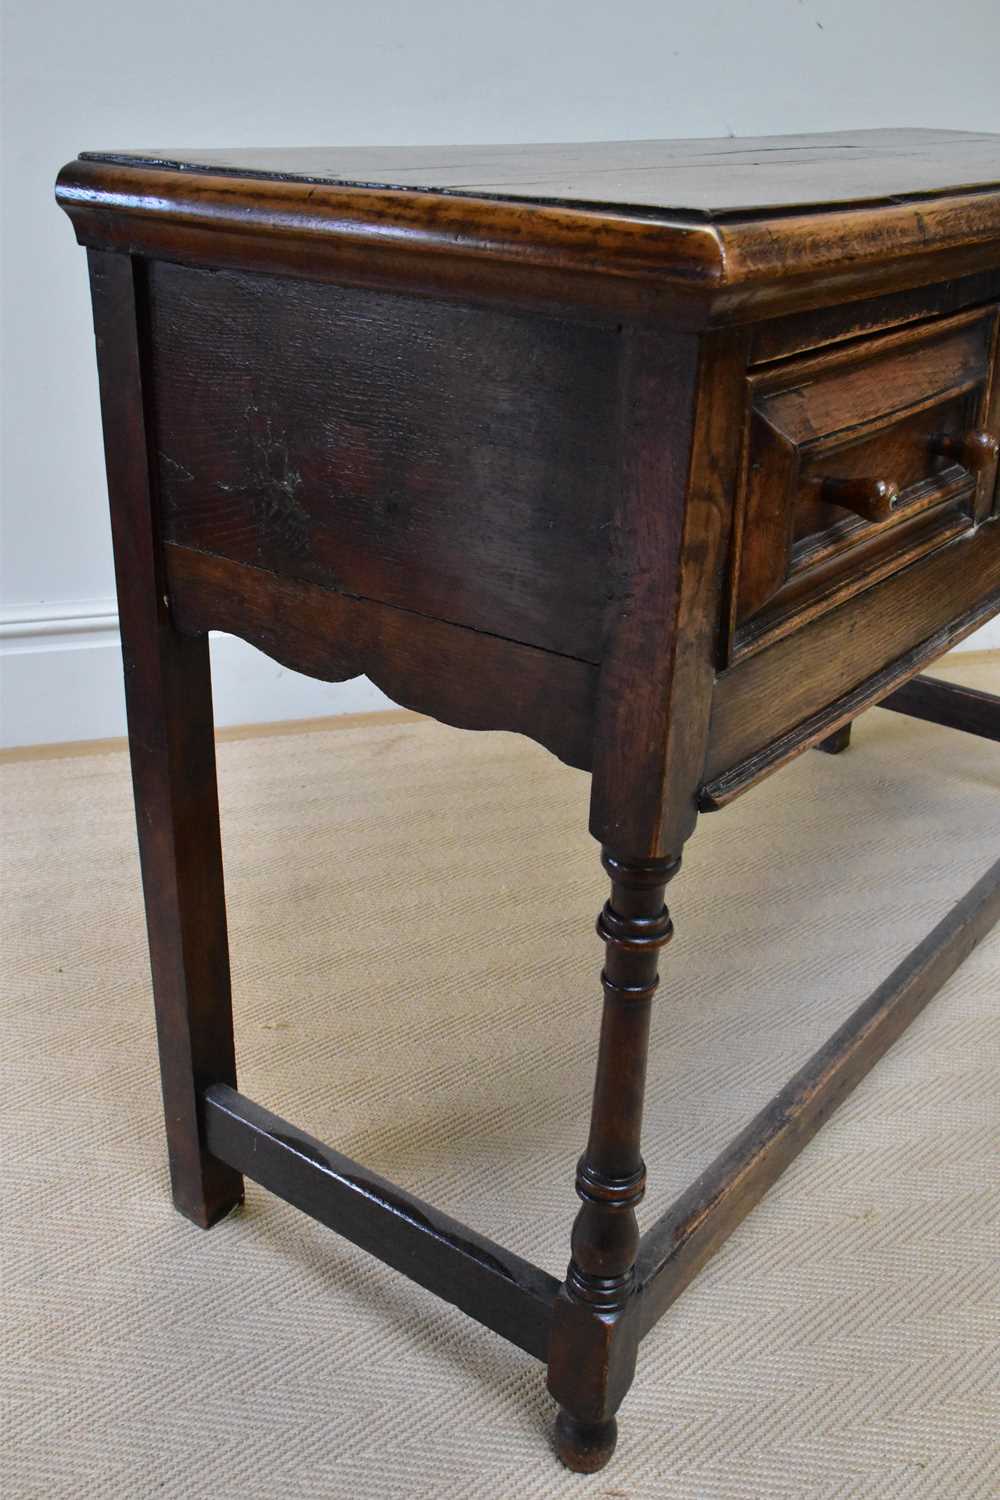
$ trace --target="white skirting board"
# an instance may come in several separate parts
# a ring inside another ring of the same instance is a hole
[[[9,747],[118,737],[126,733],[120,647],[114,599],[0,611],[0,746]],[[271,722],[377,710],[395,705],[365,677],[342,683],[324,683],[287,669],[236,637],[212,634],[211,643],[214,706],[217,726]]]
[[[115,600],[106,599],[48,605],[20,606],[0,611],[0,745],[7,747],[118,737],[126,732]],[[235,637],[212,635],[213,689],[218,726],[272,722],[392,708],[391,700],[365,678],[329,685],[286,669]],[[959,650],[1000,649],[1000,617],[963,642]]]

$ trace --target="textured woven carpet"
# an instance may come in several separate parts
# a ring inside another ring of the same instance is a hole
[[[250,1183],[246,1208],[203,1235],[168,1206],[126,754],[106,750],[4,764],[3,1107],[4,1352],[3,1492],[6,1497],[237,1497],[482,1500],[590,1495],[605,1500],[829,1500],[987,1497],[996,1489],[997,1209],[999,933],[987,939],[644,1343],[613,1466],[591,1479],[564,1473],[549,1450],[550,1409],[540,1365]],[[574,1204],[571,1170],[584,1138],[598,1016],[600,946],[592,925],[605,885],[586,826],[586,779],[515,736],[466,734],[391,715],[365,724],[229,739],[219,749],[242,1087],[250,1096],[561,1276]],[[655,1014],[647,1125],[648,1225],[1000,852],[1000,749],[984,742],[873,710],[843,757],[806,756],[723,814],[703,819],[670,892],[677,928]],[[954,676],[997,690],[997,667],[959,661]]]

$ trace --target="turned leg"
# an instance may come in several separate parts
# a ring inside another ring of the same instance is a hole
[[[651,1002],[658,983],[658,950],[671,938],[672,926],[663,899],[665,885],[679,866],[680,860],[624,860],[605,850],[601,859],[612,881],[611,895],[598,920],[598,933],[608,946],[603,981],[604,1005],[589,1139],[577,1169],[576,1190],[582,1202],[573,1227],[569,1270],[556,1302],[549,1357],[548,1385],[560,1406],[556,1429],[559,1455],[567,1467],[584,1473],[598,1470],[612,1457],[617,1433],[615,1413],[631,1383],[634,1373],[639,1333],[634,1294],[634,1266],[639,1237],[635,1210],[646,1187],[640,1140]]]
[[[90,262],[127,703],[130,751],[152,973],[170,1171],[175,1207],[200,1226],[207,1227],[242,1199],[242,1176],[205,1152],[199,1106],[200,1091],[213,1082],[236,1086],[229,963],[217,797],[208,639],[181,637],[171,622],[156,529],[154,500],[146,440],[137,309],[137,272],[129,255],[91,251]]]
[[[818,742],[815,748],[820,751],[832,755],[840,754],[849,748],[851,742],[852,720],[847,723],[822,740]]]

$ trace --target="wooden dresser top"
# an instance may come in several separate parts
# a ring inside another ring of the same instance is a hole
[[[535,306],[602,308],[611,313],[703,326],[935,281],[1000,266],[1000,134],[898,129],[750,139],[618,142],[566,145],[261,149],[85,153],[61,172],[56,192],[84,244],[160,258],[461,296],[494,297]]]
[[[824,208],[937,195],[1000,185],[1000,135],[913,128],[750,138],[621,141],[563,144],[325,148],[258,148],[85,153],[85,159],[140,166],[357,187],[402,190],[555,205],[576,205],[628,213],[719,218],[780,209]]]

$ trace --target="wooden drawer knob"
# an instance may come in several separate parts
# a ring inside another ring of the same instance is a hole
[[[932,440],[932,451],[961,465],[972,473],[978,473],[995,463],[1000,452],[1000,441],[989,432],[974,429],[961,435],[944,434],[936,435]]]
[[[900,498],[899,486],[892,480],[863,478],[855,479],[842,479],[827,477],[817,481],[820,497],[823,501],[842,507],[870,521],[884,521],[891,516]]]

